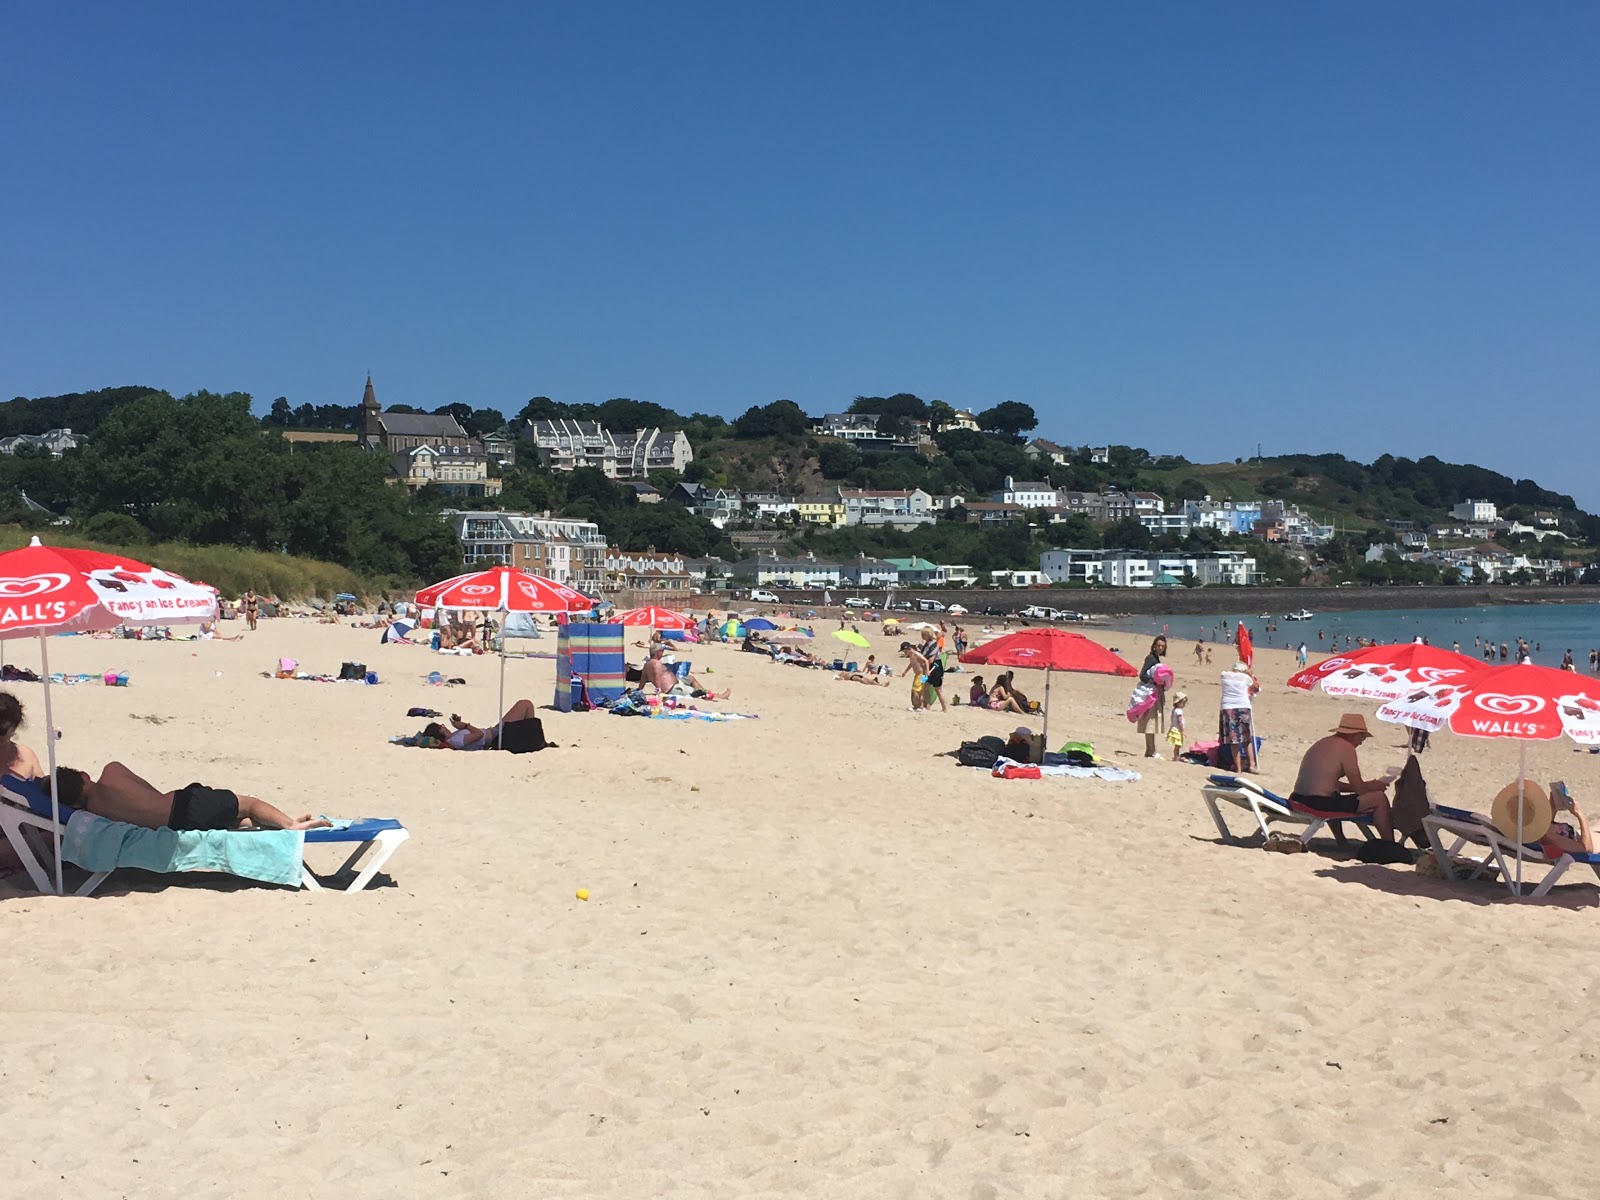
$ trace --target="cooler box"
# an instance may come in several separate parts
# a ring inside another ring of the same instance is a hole
[[[569,622],[558,627],[557,636],[554,705],[559,712],[571,712],[582,690],[571,682],[575,676],[581,678],[591,701],[618,698],[625,688],[624,627],[619,624],[579,623]]]

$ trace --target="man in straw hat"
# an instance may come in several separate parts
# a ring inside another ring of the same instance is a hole
[[[1371,814],[1379,834],[1386,840],[1394,839],[1390,803],[1386,792],[1390,780],[1386,777],[1369,780],[1361,776],[1356,750],[1371,734],[1362,715],[1347,712],[1328,735],[1313,744],[1304,755],[1292,796],[1293,800],[1319,812],[1361,814]]]

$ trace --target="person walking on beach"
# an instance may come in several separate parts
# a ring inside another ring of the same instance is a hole
[[[259,604],[258,599],[252,588],[247,590],[242,600],[242,605],[248,629],[252,631],[256,630],[259,614]]]
[[[928,659],[908,642],[901,642],[900,653],[907,661],[907,666],[901,673],[902,677],[909,673],[912,677],[911,704],[913,711],[922,711],[927,703],[924,691],[924,683],[927,678],[929,666]]]
[[[1308,655],[1308,647],[1303,639],[1298,645],[1297,656],[1298,664],[1302,669],[1307,665]]]

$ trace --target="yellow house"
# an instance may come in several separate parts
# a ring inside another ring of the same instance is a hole
[[[807,523],[829,526],[844,525],[846,517],[846,507],[842,499],[836,496],[803,496],[795,501],[795,510],[800,520]]]

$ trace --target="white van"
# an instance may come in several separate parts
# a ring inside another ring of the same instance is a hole
[[[778,596],[769,591],[758,589],[753,589],[750,593],[750,601],[757,602],[776,604],[781,602]]]

